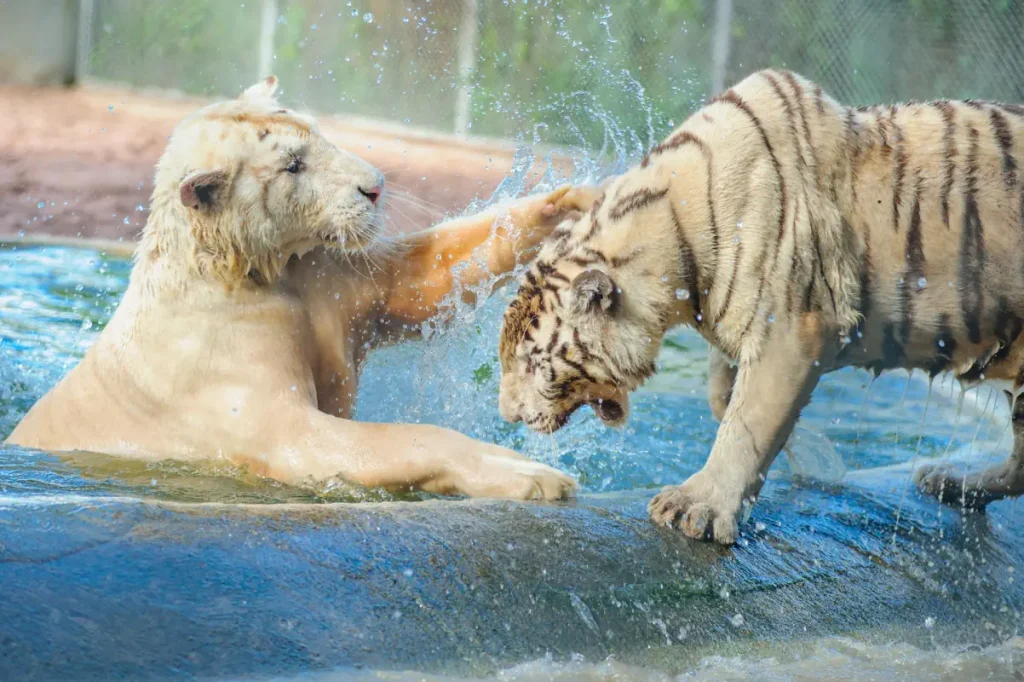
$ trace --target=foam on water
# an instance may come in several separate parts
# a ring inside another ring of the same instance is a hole
[[[1014,637],[1000,644],[983,648],[921,648],[901,643],[871,643],[849,638],[834,637],[814,640],[772,654],[754,653],[744,656],[707,656],[681,673],[667,673],[656,668],[625,664],[612,658],[597,662],[588,661],[581,656],[572,661],[556,662],[548,657],[504,669],[486,678],[511,682],[610,682],[617,679],[635,682],[901,682],[1015,682],[1024,678],[1024,638]],[[276,682],[347,682],[351,680],[386,680],[398,682],[467,682],[476,678],[393,671],[361,671],[343,670],[322,674],[283,678]]]

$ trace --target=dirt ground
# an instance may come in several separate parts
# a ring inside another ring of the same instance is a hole
[[[144,225],[152,186],[153,168],[175,123],[206,101],[145,95],[126,91],[91,88],[48,88],[0,87],[0,236],[45,235],[65,237],[134,238]],[[487,198],[512,166],[513,148],[497,143],[472,143],[343,118],[320,117],[321,129],[337,146],[350,150],[385,171],[390,191],[410,194],[431,207],[420,211],[393,199],[389,202],[389,233],[426,227],[447,212],[461,210],[474,198]]]

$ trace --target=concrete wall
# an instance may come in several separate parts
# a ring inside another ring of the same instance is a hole
[[[79,0],[0,0],[0,83],[57,84],[73,82],[75,74],[76,42]]]

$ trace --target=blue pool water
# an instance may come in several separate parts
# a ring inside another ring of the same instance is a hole
[[[448,502],[416,494],[402,500],[335,481],[311,488],[280,485],[215,461],[139,463],[94,453],[55,455],[0,445],[0,679],[105,679],[111,670],[135,678],[288,679],[314,671],[317,679],[360,679],[408,669],[455,677],[503,671],[507,679],[608,679],[617,673],[633,679],[848,679],[1018,679],[1024,667],[1024,646],[1016,636],[1024,600],[1016,573],[1024,563],[1024,530],[1014,501],[996,503],[986,515],[963,515],[919,496],[909,485],[911,460],[942,457],[979,466],[1010,448],[1005,401],[981,388],[963,396],[953,383],[895,371],[876,378],[854,369],[831,374],[820,385],[745,528],[743,542],[733,551],[692,543],[647,524],[643,508],[652,488],[680,481],[702,465],[717,430],[704,397],[704,343],[684,329],[667,340],[656,379],[636,394],[628,427],[610,431],[584,410],[553,437],[531,434],[498,418],[496,337],[508,289],[475,308],[460,308],[454,322],[418,341],[380,350],[369,359],[360,389],[357,419],[433,422],[511,446],[572,473],[582,484],[579,502],[551,505]],[[7,435],[28,407],[82,356],[106,322],[126,285],[129,263],[93,250],[22,245],[0,249],[0,437]]]

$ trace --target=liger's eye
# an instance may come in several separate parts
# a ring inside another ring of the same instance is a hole
[[[304,169],[304,165],[300,159],[294,158],[285,169],[288,173],[296,174],[300,172]]]

